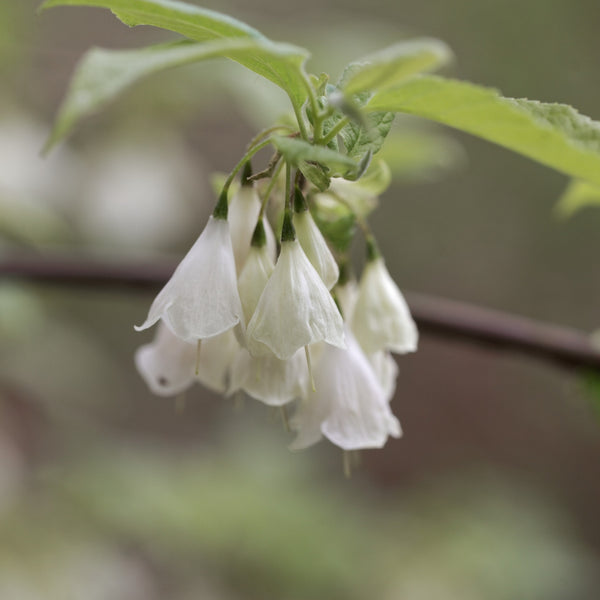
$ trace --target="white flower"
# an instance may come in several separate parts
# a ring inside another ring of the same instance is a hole
[[[150,309],[148,317],[142,326],[135,328],[139,331],[151,327],[160,319],[181,339],[191,342],[215,336],[232,328],[243,320],[243,313],[237,288],[236,273],[228,222],[224,219],[211,216],[203,232],[179,265],[171,278],[155,299]]]
[[[247,329],[247,337],[263,343],[280,359],[290,358],[298,349],[318,341],[325,341],[336,346],[345,347],[342,317],[325,285],[307,258],[297,240],[282,241],[281,252],[272,275],[266,285]]]
[[[153,393],[160,396],[174,396],[184,391],[193,384],[195,377],[194,373],[196,357],[196,345],[185,342],[171,332],[167,326],[161,323],[158,328],[154,341],[137,349],[134,358],[137,369]]]
[[[203,340],[199,352],[196,379],[210,389],[216,392],[224,393],[227,389],[231,366],[240,347],[232,330],[228,330],[220,335]]]
[[[407,305],[399,289],[390,276],[388,272],[382,257],[377,257],[368,261],[364,268],[359,286],[359,292],[352,319],[352,329],[365,354],[372,354],[380,350],[388,350],[399,353],[414,352],[417,348],[418,332]]]
[[[238,288],[244,313],[245,322],[249,322],[255,310],[261,295],[273,271],[275,266],[267,246],[251,246],[246,262],[240,274],[238,281]]]
[[[228,395],[242,389],[252,397],[272,406],[281,406],[303,395],[306,391],[308,380],[308,369],[304,350],[298,350],[290,359],[281,360],[274,356],[265,356],[253,357],[246,349],[241,349],[234,360],[231,370],[231,380]]]
[[[290,424],[297,432],[297,436],[291,446],[292,449],[303,449],[319,441],[323,435],[335,444],[345,450],[383,447],[389,435],[399,437],[401,433],[399,422],[392,414],[384,392],[367,359],[349,330],[345,333],[349,348],[345,350],[327,345],[314,371],[315,391],[310,393],[301,403]]]
[[[358,295],[358,286],[355,280],[353,278],[347,280],[344,284],[335,286],[334,293],[341,308],[343,317],[346,322],[351,322]]]
[[[261,205],[257,192],[252,185],[242,185],[232,197],[230,202],[228,218],[237,272],[241,273],[248,255],[253,232],[258,221]],[[273,232],[267,220],[263,218],[268,250],[273,261],[276,254],[276,244]]]
[[[321,232],[317,226],[300,191],[296,189],[294,224],[298,241],[299,241],[307,257],[325,284],[327,289],[331,289],[335,284],[339,277],[339,268]]]

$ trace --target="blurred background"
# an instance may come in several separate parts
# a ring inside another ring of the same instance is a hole
[[[379,451],[362,452],[362,464],[349,481],[343,478],[340,452],[326,442],[300,454],[287,451],[290,439],[266,408],[248,400],[243,407],[197,387],[188,393],[183,413],[169,400],[151,395],[133,367],[133,350],[152,336],[132,331],[145,317],[153,292],[68,288],[0,280],[0,598],[8,600],[128,600],[377,598],[418,600],[589,599],[600,597],[600,422],[581,375],[524,357],[423,335],[417,355],[399,358],[400,375],[393,405],[405,434]],[[86,8],[56,9],[36,16],[37,0],[3,0],[0,4],[0,256],[78,256],[113,261],[178,259],[197,237],[214,203],[209,174],[230,170],[253,134],[279,116],[283,100],[277,89],[234,64],[218,61],[179,69],[150,78],[82,127],[45,160],[38,155],[78,58],[89,46],[134,47],[172,37],[151,28],[127,29],[107,11]],[[447,129],[400,118],[389,151],[395,181],[371,219],[390,270],[400,287],[476,303],[591,332],[599,326],[597,260],[600,210],[587,208],[564,220],[554,208],[568,178],[507,151]],[[505,95],[568,103],[600,120],[598,0],[433,0],[307,1],[294,5],[267,0],[202,3],[246,21],[274,39],[290,41],[313,51],[309,69],[337,77],[346,62],[407,36],[438,36],[454,49],[457,60],[444,74],[499,88]]]

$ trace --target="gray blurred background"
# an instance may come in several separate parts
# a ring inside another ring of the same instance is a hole
[[[132,352],[152,334],[135,334],[132,325],[143,321],[153,293],[64,288],[0,281],[0,598],[20,599],[369,598],[432,600],[507,599],[590,599],[600,596],[600,427],[583,376],[525,357],[423,335],[418,354],[398,359],[401,372],[393,408],[402,423],[405,437],[362,455],[362,464],[349,482],[343,478],[339,452],[325,442],[299,455],[288,452],[289,437],[265,408],[247,400],[242,411],[231,401],[194,387],[181,414],[171,401],[152,396],[134,370]],[[113,261],[177,259],[197,237],[214,202],[209,174],[230,170],[255,132],[278,117],[282,98],[276,89],[236,65],[217,61],[161,74],[141,84],[100,115],[87,121],[44,162],[38,154],[77,60],[89,46],[132,47],[172,38],[168,33],[148,28],[127,29],[106,10],[67,7],[36,15],[37,0],[4,0],[0,6],[0,252],[3,256],[67,254]],[[457,132],[401,121],[396,132],[424,131],[438,142],[421,169],[398,170],[372,221],[390,270],[400,287],[476,303],[591,332],[599,326],[597,260],[600,209],[586,208],[565,221],[553,210],[568,178],[514,154]],[[405,37],[427,35],[447,41],[457,58],[443,74],[499,88],[505,95],[568,103],[600,120],[600,86],[598,78],[600,4],[591,0],[456,0],[287,3],[230,1],[202,3],[248,22],[273,39],[289,41],[312,50],[309,70],[338,76],[346,62]]]

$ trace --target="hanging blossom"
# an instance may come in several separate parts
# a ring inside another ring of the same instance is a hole
[[[395,393],[398,367],[390,352],[402,353],[416,350],[418,333],[402,294],[392,280],[372,239],[367,239],[368,259],[359,282],[349,276],[347,251],[334,255],[311,213],[306,198],[299,187],[295,187],[284,214],[279,255],[276,259],[273,233],[246,170],[240,188],[227,204],[227,191],[223,192],[204,230],[152,304],[146,321],[137,330],[145,329],[160,321],[154,341],[139,348],[135,357],[136,366],[151,390],[161,396],[174,396],[188,389],[196,381],[225,396],[243,392],[267,405],[281,407],[296,403],[291,424],[296,433],[292,449],[306,448],[325,437],[344,450],[382,447],[388,438],[402,435],[398,419],[391,413],[390,402]]]
[[[249,348],[252,353],[252,342],[255,341],[267,346],[278,359],[288,359],[299,349],[315,342],[324,341],[336,346],[345,347],[343,321],[338,309],[329,291],[308,259],[296,237],[290,210],[285,213],[281,241],[281,251],[274,270],[265,287],[247,329]]]
[[[315,390],[304,398],[291,422],[292,428],[297,431],[297,436],[290,448],[295,449],[303,449],[317,442],[324,436],[344,450],[352,450],[383,447],[389,436],[400,437],[401,431],[399,422],[391,412],[386,394],[369,362],[348,327],[346,333],[348,348],[342,349],[327,345],[314,370]]]
[[[240,189],[233,195],[229,205],[228,218],[237,273],[240,274],[244,266],[250,250],[253,232],[261,211],[261,203],[257,192],[249,178],[251,169],[249,161],[244,169]],[[267,249],[272,261],[275,261],[276,247],[275,237],[268,221],[261,216],[261,223],[264,229]]]
[[[237,286],[236,268],[227,217],[228,211],[226,194],[223,194],[201,235],[180,263],[171,278],[152,303],[147,320],[135,330],[140,331],[149,328],[160,319],[168,326],[175,335],[187,342],[194,342],[215,336],[231,329],[243,320],[243,313]]]
[[[365,353],[370,354],[383,350],[387,350],[401,354],[416,351],[418,340],[418,331],[406,302],[398,287],[390,276],[383,259],[372,238],[367,240],[368,255],[361,279],[352,318],[352,330]]]

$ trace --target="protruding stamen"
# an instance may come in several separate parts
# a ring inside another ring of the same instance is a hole
[[[195,367],[195,375],[199,374],[200,361],[201,357],[201,339],[198,339],[197,346],[196,360]]]
[[[312,367],[310,354],[309,347],[305,345],[305,353],[307,364],[310,382],[312,391],[316,393],[316,389],[312,371]]]

